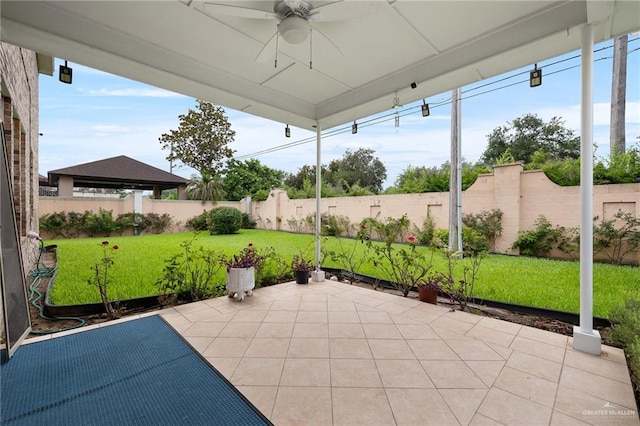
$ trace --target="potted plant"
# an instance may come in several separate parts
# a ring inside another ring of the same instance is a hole
[[[307,284],[309,279],[310,272],[314,270],[313,262],[309,260],[300,255],[295,255],[292,260],[291,266],[295,276],[297,284]]]
[[[229,297],[233,297],[237,294],[239,301],[243,301],[245,292],[247,296],[252,296],[252,291],[255,286],[255,271],[260,270],[266,260],[265,256],[258,253],[251,242],[238,254],[236,254],[232,257],[224,260],[227,268],[227,278],[226,287]]]
[[[433,304],[437,304],[438,300],[438,294],[442,289],[442,284],[444,277],[441,275],[433,275],[426,278],[417,284],[418,292],[418,296],[419,300],[425,302]]]

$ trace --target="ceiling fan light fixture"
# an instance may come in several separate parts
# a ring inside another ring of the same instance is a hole
[[[278,29],[279,33],[287,43],[294,44],[299,44],[305,41],[309,35],[309,25],[306,20],[296,15],[291,15],[285,19],[279,24]]]

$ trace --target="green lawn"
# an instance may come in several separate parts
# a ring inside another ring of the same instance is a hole
[[[165,259],[180,251],[179,243],[193,237],[193,233],[153,235],[47,241],[46,244],[58,244],[58,272],[51,295],[52,302],[60,305],[96,302],[100,301],[97,288],[87,282],[92,276],[92,265],[100,259],[102,251],[101,241],[109,241],[110,245],[116,244],[120,247],[114,254],[114,264],[109,294],[112,300],[148,296],[157,294],[155,282],[161,275]],[[579,311],[579,263],[497,255],[489,255],[483,261],[476,284],[475,293],[478,297],[519,304],[575,312]],[[304,250],[313,259],[314,236],[262,230],[242,230],[239,234],[214,236],[203,233],[199,234],[197,243],[207,247],[223,250],[228,254],[236,253],[250,242],[258,249],[271,246],[287,260]],[[631,298],[640,299],[640,269],[636,267],[594,264],[594,315],[607,317],[611,309]],[[337,238],[323,239],[323,247],[334,250],[338,249]],[[367,275],[377,275],[372,263],[364,266],[360,272]],[[444,270],[445,261],[437,254],[434,260],[436,270]],[[343,246],[358,244],[358,249],[363,249],[365,245],[349,240],[343,240]],[[224,282],[224,271],[220,270],[219,281]],[[327,260],[323,266],[337,266]]]

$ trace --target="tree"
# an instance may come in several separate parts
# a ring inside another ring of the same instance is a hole
[[[612,82],[610,133],[610,155],[614,156],[615,152],[624,153],[626,149],[625,122],[627,63],[627,54],[628,36],[625,35],[614,39]]]
[[[376,157],[374,149],[361,148],[353,152],[348,149],[341,159],[331,161],[328,167],[328,172],[326,177],[326,181],[338,187],[345,187],[348,189],[356,184],[373,192],[377,193],[382,190],[383,183],[387,176],[386,166]]]
[[[299,190],[302,190],[306,179],[311,185],[315,185],[316,177],[316,166],[304,165],[294,174],[289,174],[285,177],[284,182],[285,186]],[[327,171],[326,166],[321,166],[321,172],[324,177]]]
[[[233,201],[241,200],[245,195],[253,195],[262,190],[269,190],[274,187],[281,187],[286,173],[283,171],[271,168],[262,164],[256,159],[250,159],[243,162],[233,159],[231,159],[222,173],[223,177],[223,186],[227,199]]]
[[[580,158],[580,137],[575,135],[575,131],[565,127],[564,122],[561,118],[554,117],[547,123],[534,114],[526,114],[503,126],[499,126],[488,135],[488,145],[480,160],[484,165],[491,166],[496,164],[508,148],[515,161],[531,162],[533,154],[537,151],[548,153],[552,159]]]
[[[235,131],[231,130],[231,126],[224,114],[224,109],[209,102],[198,100],[197,111],[190,109],[187,114],[179,115],[179,125],[177,130],[172,130],[167,134],[163,134],[159,139],[163,149],[167,149],[171,152],[166,158],[170,161],[179,160],[184,164],[195,169],[200,172],[204,179],[206,174],[210,178],[217,175],[222,166],[222,161],[226,158],[231,158],[234,151],[226,146],[234,140]]]
[[[413,193],[436,192],[445,192],[449,191],[450,170],[450,163],[446,162],[439,166],[429,167],[420,166],[416,167],[410,165],[399,174],[395,181],[394,186],[388,189],[385,193]],[[474,164],[462,161],[462,189],[466,190],[476,181],[479,174],[489,172],[489,168],[480,164]]]
[[[211,201],[214,203],[224,197],[224,192],[222,180],[218,176],[213,176],[205,172],[199,177],[193,174],[186,189],[188,199],[195,200],[201,200],[202,202]]]

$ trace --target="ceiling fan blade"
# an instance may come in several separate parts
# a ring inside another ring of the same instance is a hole
[[[204,5],[205,10],[209,13],[216,15],[223,15],[232,17],[236,17],[254,19],[278,19],[278,16],[274,13],[259,9],[236,6],[236,5],[217,3],[207,2]]]
[[[310,20],[319,21],[339,21],[350,20],[378,13],[383,9],[383,1],[377,0],[358,1],[350,0],[337,0],[337,1],[316,7],[312,11],[309,17]]]
[[[268,40],[260,51],[255,59],[255,62],[264,63],[268,61],[275,56],[276,52],[276,39],[278,36],[278,32],[277,29],[273,36]]]
[[[344,55],[337,45],[327,36],[322,32],[312,25],[312,41],[315,46],[312,46],[313,54],[317,53],[322,56],[331,61],[335,61],[341,59]]]

